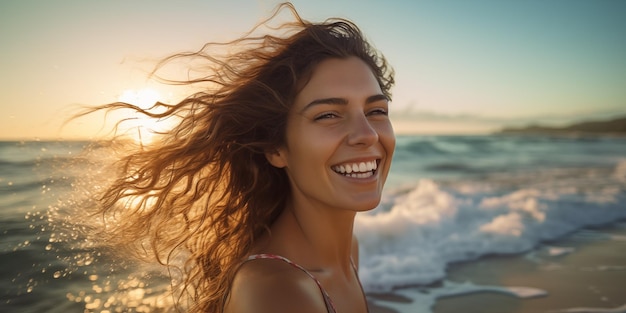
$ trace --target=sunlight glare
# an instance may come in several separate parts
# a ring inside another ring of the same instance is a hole
[[[125,127],[123,127],[126,133],[130,135],[132,139],[139,143],[144,144],[152,142],[155,138],[157,132],[165,130],[171,124],[165,120],[161,119],[152,118],[138,112],[133,112],[133,117],[127,121]],[[162,102],[160,93],[154,89],[150,88],[143,88],[138,90],[130,89],[124,90],[118,99],[118,101],[134,105],[143,110],[155,112],[153,106],[158,102]]]
[[[161,97],[159,93],[155,90],[151,88],[143,88],[138,90],[128,89],[123,91],[121,95],[119,96],[118,101],[128,103],[136,106],[144,110],[148,109],[154,105]]]

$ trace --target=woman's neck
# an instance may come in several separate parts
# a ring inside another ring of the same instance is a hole
[[[272,226],[270,236],[267,240],[266,250],[271,253],[280,254],[309,269],[338,269],[346,273],[352,272],[351,258],[353,234],[353,224],[356,213],[352,211],[333,208],[323,208],[300,204],[299,206],[291,205],[287,207]]]

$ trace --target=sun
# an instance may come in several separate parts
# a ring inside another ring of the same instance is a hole
[[[171,119],[161,119],[153,118],[139,112],[129,112],[130,116],[126,114],[124,117],[125,121],[121,130],[138,143],[145,144],[153,142],[158,132],[161,132],[171,127]],[[143,88],[139,89],[125,89],[118,98],[118,101],[133,105],[143,110],[152,111],[153,113],[160,108],[153,106],[158,102],[163,102],[162,95],[156,89],[150,88]]]
[[[150,108],[157,102],[161,99],[160,93],[154,89],[150,88],[144,88],[137,90],[131,89],[127,89],[122,92],[118,99],[118,101],[127,103],[132,104],[142,109],[146,110]]]

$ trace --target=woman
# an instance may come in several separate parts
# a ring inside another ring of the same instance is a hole
[[[205,76],[184,83],[209,83],[205,91],[192,95],[175,105],[157,104],[161,111],[153,113],[134,107],[137,111],[159,119],[177,116],[181,122],[162,136],[158,143],[127,154],[119,164],[118,177],[102,194],[100,210],[106,215],[105,241],[135,246],[137,252],[148,251],[162,263],[172,266],[182,257],[186,260],[180,268],[183,273],[183,291],[189,296],[190,312],[367,312],[367,304],[357,276],[358,245],[352,231],[355,213],[372,209],[379,203],[395,145],[395,138],[387,115],[393,74],[383,58],[365,41],[357,27],[347,20],[335,19],[320,23],[310,23],[300,18],[291,4],[283,4],[274,16],[283,8],[291,9],[296,21],[279,26],[276,36],[251,34],[227,44],[237,50],[221,58],[208,54],[209,44],[199,53],[175,56],[167,60],[200,57],[212,66]],[[128,104],[116,103],[105,108],[132,107]]]

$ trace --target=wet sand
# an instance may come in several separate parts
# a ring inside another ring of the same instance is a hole
[[[537,295],[527,298],[521,298],[499,292],[477,292],[437,299],[430,312],[437,313],[468,312],[493,313],[508,312],[512,313],[533,312],[626,312],[626,222],[608,227],[579,231],[557,241],[546,243],[534,251],[514,256],[489,256],[475,261],[455,264],[449,267],[447,280],[458,283],[470,282],[480,286],[529,287],[546,291],[546,295]],[[392,310],[372,304],[370,309],[372,313],[386,313],[391,312],[412,313],[424,306],[415,306],[411,308],[406,304],[402,310]],[[391,295],[370,295],[371,298],[408,304],[410,299]],[[430,291],[424,288],[422,293],[426,294]]]

